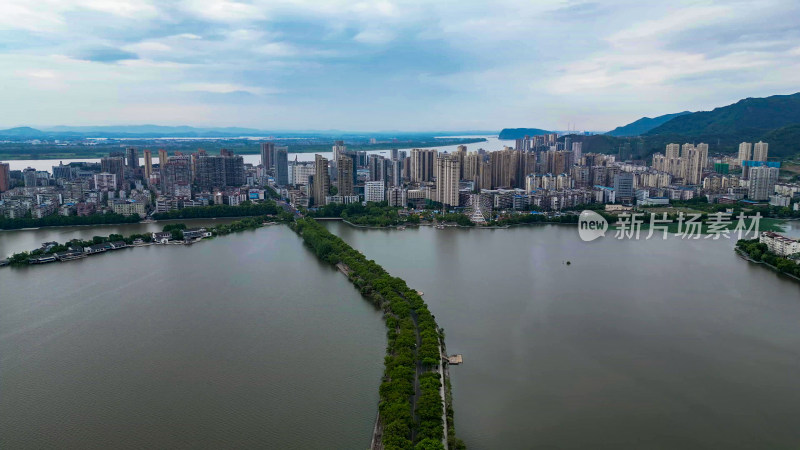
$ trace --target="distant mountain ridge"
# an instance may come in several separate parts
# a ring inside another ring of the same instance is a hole
[[[593,152],[612,154],[618,154],[623,146],[632,159],[644,159],[656,152],[663,152],[668,143],[708,143],[710,152],[733,154],[737,151],[739,143],[763,141],[769,143],[769,156],[772,160],[800,156],[800,93],[787,95],[777,95],[761,98],[746,98],[729,105],[706,111],[688,113],[678,113],[661,124],[643,133],[633,135],[629,127],[640,121],[616,129],[606,134],[589,136],[571,135],[572,142],[583,142],[583,153]],[[667,114],[653,119],[669,118]]]
[[[524,138],[526,136],[533,136],[538,135],[547,134],[551,133],[551,131],[535,128],[504,128],[499,135],[499,139],[504,140],[512,140]]]
[[[604,134],[612,136],[623,137],[639,136],[667,122],[676,117],[691,114],[690,110],[677,113],[671,114],[654,117],[655,118],[644,117],[626,125],[618,127]]]
[[[729,135],[745,135],[762,134],[772,130],[794,124],[800,123],[800,93],[788,95],[778,95],[762,98],[747,98],[730,105],[716,108],[710,111],[696,112],[688,115],[677,117],[647,132],[646,135],[654,135],[677,134],[686,136],[697,137]]]
[[[441,136],[486,135],[494,134],[494,131],[439,131],[417,132],[390,131],[370,132],[352,132],[337,130],[308,130],[288,131],[266,130],[238,127],[212,127],[204,128],[188,126],[165,126],[147,124],[143,125],[97,126],[59,126],[37,129],[30,127],[18,127],[0,130],[0,138],[15,140],[39,139],[116,138],[223,138],[276,136],[293,137],[337,137],[341,138],[356,137],[366,137],[391,138],[401,136]]]

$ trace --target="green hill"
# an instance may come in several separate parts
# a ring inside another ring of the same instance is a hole
[[[684,111],[679,113],[668,114],[652,118],[646,117],[637,120],[629,124],[615,128],[615,129],[604,134],[608,135],[620,137],[629,137],[641,135],[659,126],[676,117],[692,113],[689,111]]]
[[[552,132],[546,130],[534,128],[504,128],[499,135],[499,139],[506,140],[510,140],[521,139],[527,136],[533,136],[537,135],[548,134]]]
[[[800,124],[795,124],[769,131],[762,136],[759,140],[769,143],[769,156],[773,157],[788,158],[800,154]]]
[[[716,108],[711,111],[698,112],[677,117],[645,133],[649,135],[677,134],[692,137],[744,135],[757,137],[769,131],[789,125],[800,123],[800,93],[789,95],[779,95],[762,98],[748,98],[727,106]]]
[[[800,124],[800,93],[789,95],[779,95],[762,98],[748,98],[727,106],[716,108],[710,111],[698,112],[677,117],[651,130],[645,134],[648,144],[657,147],[666,142],[708,142],[712,151],[727,152],[735,152],[740,142],[745,141],[752,142],[763,140],[770,143],[770,157],[784,157],[796,154],[800,149],[791,137],[796,135],[796,130],[791,126]]]

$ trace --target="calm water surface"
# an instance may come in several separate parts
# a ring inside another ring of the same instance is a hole
[[[362,299],[345,277],[316,259],[287,227],[277,226],[231,235],[191,246],[155,246],[123,250],[72,262],[20,269],[0,268],[0,448],[199,448],[362,449],[368,446],[376,413],[386,336],[380,313]],[[17,238],[43,240],[36,232],[18,232]]]
[[[331,230],[414,288],[421,289],[439,324],[445,328],[449,353],[463,353],[465,364],[451,368],[457,433],[471,449],[598,449],[666,448],[695,449],[800,448],[800,284],[734,256],[732,241],[682,240],[619,241],[607,238],[589,243],[580,242],[575,227],[550,225],[498,230],[432,229],[366,230],[328,221]]]

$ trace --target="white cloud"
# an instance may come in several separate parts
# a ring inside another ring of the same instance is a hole
[[[367,44],[383,44],[392,41],[395,37],[394,33],[386,29],[369,28],[360,32],[353,38],[355,41]]]
[[[186,83],[177,85],[176,88],[181,91],[198,92],[204,92],[220,94],[227,94],[239,92],[243,92],[258,95],[263,95],[272,93],[276,93],[276,91],[261,87],[251,86],[247,86],[229,83],[207,83]]]
[[[170,111],[182,111],[186,122],[209,119],[203,101],[230,114],[230,121],[268,120],[244,113],[269,109],[271,125],[302,128],[385,128],[388,121],[400,128],[432,127],[444,124],[492,128],[511,123],[557,129],[563,122],[587,121],[586,128],[610,126],[619,118],[717,106],[738,97],[789,91],[800,85],[799,3],[789,0],[764,0],[755,8],[747,2],[722,0],[659,2],[612,0],[607,2],[498,0],[491,3],[466,0],[218,0],[119,0],[0,0],[0,32],[7,31],[0,59],[0,103],[38,105],[0,111],[0,119],[11,123],[109,117],[118,122],[147,116],[142,105],[152,102]],[[119,59],[102,63],[78,60],[90,50],[100,48],[112,54],[132,53],[139,59]],[[278,96],[262,103],[261,96],[290,91],[294,96]]]
[[[256,51],[262,54],[275,57],[281,57],[290,56],[294,55],[298,53],[297,49],[290,45],[286,43],[282,42],[272,42],[258,47]]]

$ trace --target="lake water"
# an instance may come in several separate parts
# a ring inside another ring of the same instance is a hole
[[[446,335],[449,353],[463,353],[465,364],[451,368],[457,433],[471,449],[586,448],[669,448],[692,449],[796,448],[800,440],[800,284],[734,256],[732,241],[682,240],[619,241],[605,238],[589,243],[579,241],[575,227],[547,225],[498,230],[410,228],[403,231],[359,229],[328,221],[327,227],[413,287],[421,290]],[[286,226],[275,226],[218,238],[192,246],[155,246],[123,250],[68,263],[0,271],[0,448],[280,448],[359,449],[367,447],[376,411],[385,340],[381,317],[339,273],[318,261]],[[0,245],[9,251],[67,237],[161,229],[159,223],[0,232]]]
[[[497,230],[410,228],[403,231],[356,229],[341,223],[326,222],[330,230],[420,291],[445,332],[449,353],[463,353],[465,364],[451,368],[457,433],[471,449],[607,449],[657,448],[712,449],[796,448],[800,443],[800,284],[736,257],[732,241],[678,240],[621,241],[605,238],[589,243],[580,241],[575,227],[548,225]]]
[[[277,226],[235,234],[190,246],[157,246],[129,249],[72,262],[18,269],[0,268],[0,448],[199,448],[362,449],[368,446],[377,409],[378,394],[386,342],[381,314],[360,296],[344,276],[318,260],[286,226]]]
[[[100,162],[100,159],[62,159],[50,160],[46,159],[38,160],[8,160],[11,170],[22,170],[28,167],[31,167],[37,170],[52,172],[52,167],[58,165],[61,161],[64,165],[73,162]],[[495,136],[460,136],[469,138],[484,137],[488,141],[470,144],[466,144],[468,151],[475,151],[481,148],[488,151],[502,150],[506,146],[513,146],[515,141],[500,140]],[[311,153],[289,153],[289,160],[294,162],[295,158],[299,161],[314,161],[314,154],[320,154],[328,159],[332,159],[332,151],[327,152]],[[247,155],[242,155],[245,163],[249,163],[256,165],[261,163],[259,154],[249,154]],[[434,147],[442,151],[452,152],[456,150],[457,145]],[[381,150],[379,151],[369,151],[368,154],[376,154],[388,157],[392,153],[388,150]],[[158,164],[157,151],[154,151],[153,163]],[[405,148],[400,150],[405,150],[410,152],[410,148]],[[140,164],[143,164],[143,158],[140,158]],[[145,147],[137,146],[142,151]]]

